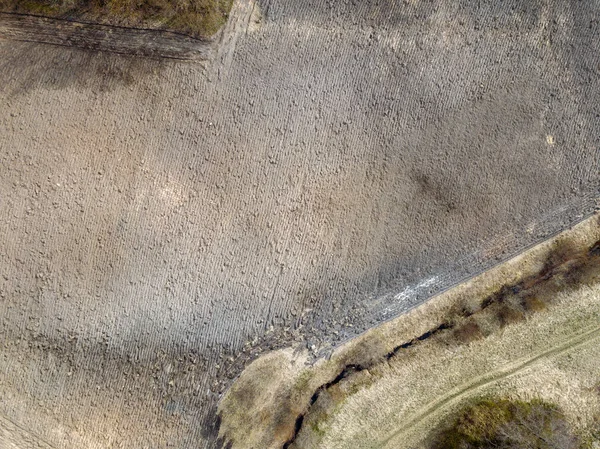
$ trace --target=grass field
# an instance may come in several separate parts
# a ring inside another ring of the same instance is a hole
[[[0,0],[0,11],[32,14],[58,18],[76,19],[114,25],[172,30],[198,37],[209,37],[215,34],[227,20],[234,0],[77,0]]]

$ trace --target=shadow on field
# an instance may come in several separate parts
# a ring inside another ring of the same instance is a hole
[[[61,90],[68,88],[89,89],[99,92],[104,92],[123,87],[132,87],[148,77],[160,75],[166,66],[166,61],[100,52],[89,51],[73,48],[65,48],[42,44],[25,42],[10,42],[11,51],[3,52],[0,46],[0,68],[7,85],[16,86],[12,91],[6,92],[8,98],[19,96],[30,90],[40,88]],[[13,51],[17,46],[20,51]],[[18,82],[8,82],[11,80],[18,80]]]

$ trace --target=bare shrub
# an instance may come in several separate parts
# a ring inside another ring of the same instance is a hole
[[[455,329],[454,334],[458,341],[461,343],[467,344],[476,340],[483,338],[483,333],[480,327],[476,322],[472,321],[468,321],[468,322]]]
[[[574,449],[578,447],[579,441],[572,433],[562,412],[554,405],[538,400],[527,402],[502,399],[484,399],[468,407],[461,412],[452,427],[444,431],[435,438],[431,446],[432,449],[481,449],[493,448],[504,449]]]
[[[499,319],[502,326],[504,326],[512,324],[517,323],[525,319],[525,315],[522,311],[515,308],[507,304],[503,304],[499,309],[497,315]]]
[[[547,304],[537,296],[533,295],[524,297],[522,303],[524,309],[528,312],[533,312],[533,313],[542,311],[547,309]]]

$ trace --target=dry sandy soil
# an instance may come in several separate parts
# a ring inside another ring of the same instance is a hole
[[[136,57],[6,39],[0,15],[0,442],[6,445],[70,448],[207,448],[217,446],[216,402],[249,360],[268,349],[300,344],[318,355],[581,219],[593,210],[598,196],[600,151],[600,2],[494,1],[333,2],[300,0],[238,1],[209,59],[201,63]]]

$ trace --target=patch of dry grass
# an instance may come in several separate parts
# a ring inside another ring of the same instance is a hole
[[[215,34],[226,22],[234,0],[0,0],[0,11],[23,13],[41,15],[50,17],[76,19],[114,25],[172,30],[198,37],[209,37]]]

